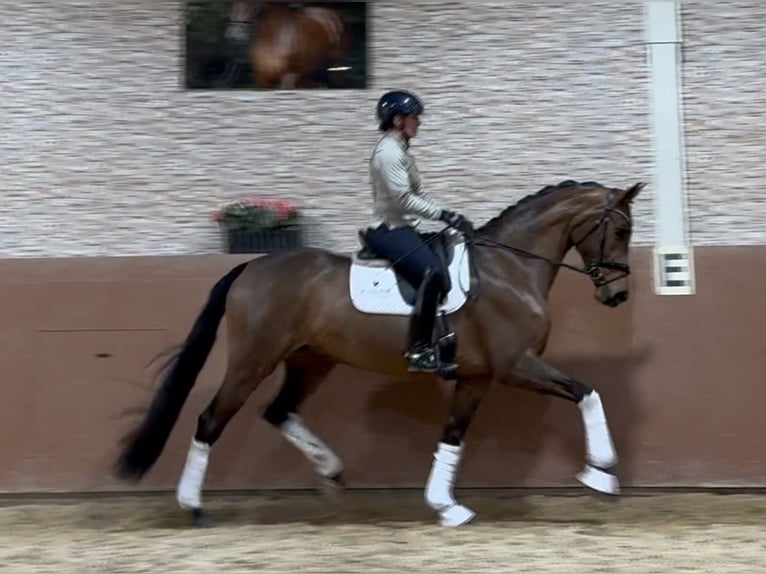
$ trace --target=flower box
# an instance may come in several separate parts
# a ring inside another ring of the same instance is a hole
[[[248,198],[229,203],[212,214],[212,218],[219,223],[223,233],[225,245],[228,253],[275,253],[298,249],[304,246],[304,238],[301,212],[295,205],[284,200],[276,200],[260,198]]]
[[[225,237],[228,253],[273,253],[300,249],[303,245],[303,229],[299,226],[274,229],[253,230],[243,229],[226,229]]]

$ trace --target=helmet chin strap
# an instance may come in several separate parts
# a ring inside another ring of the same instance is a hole
[[[409,146],[409,143],[410,139],[406,135],[403,127],[400,127],[392,126],[391,131],[392,131],[403,141],[406,146]]]
[[[404,114],[400,114],[403,118],[401,121],[401,125],[399,126],[396,125],[395,121],[392,121],[392,129],[406,142],[404,143],[409,143],[410,138],[406,134],[404,128],[404,118],[407,116]]]

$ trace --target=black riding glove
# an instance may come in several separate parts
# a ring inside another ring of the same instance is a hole
[[[448,210],[442,210],[440,218],[444,222],[451,227],[457,230],[467,237],[472,237],[474,230],[474,228],[471,222],[462,215],[456,213]]]

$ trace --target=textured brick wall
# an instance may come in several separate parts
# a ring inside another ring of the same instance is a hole
[[[187,92],[181,88],[180,4],[176,1],[38,0],[23,3],[1,0],[3,48],[0,52],[3,210],[0,220],[0,256],[115,255],[220,252],[219,231],[206,217],[220,202],[248,194],[268,194],[302,201],[313,223],[311,242],[345,252],[356,246],[355,230],[369,219],[368,154],[376,139],[373,114],[375,101],[382,90],[399,85],[417,90],[427,102],[428,118],[414,147],[428,189],[447,205],[462,210],[479,223],[522,196],[563,178],[594,179],[618,186],[652,178],[641,4],[464,2],[376,2],[370,6],[370,90],[311,92]],[[730,213],[732,201],[754,196],[756,176],[763,172],[757,130],[764,55],[757,26],[742,32],[759,5],[689,7],[686,17],[690,43],[686,74],[694,234],[707,242],[758,241],[764,206]],[[651,193],[638,203],[636,243],[652,242]]]
[[[766,244],[766,123],[763,118],[766,107],[766,53],[763,26],[766,21],[766,4],[758,2],[727,2],[716,3],[683,3],[684,47],[684,110],[685,114],[690,223],[693,241],[697,244]]]

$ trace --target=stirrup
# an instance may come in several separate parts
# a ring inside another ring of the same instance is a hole
[[[404,356],[411,362],[408,368],[408,372],[447,373],[456,370],[458,365],[451,363],[444,363],[438,361],[436,352],[430,348],[426,347],[424,348],[417,348],[407,352]]]

